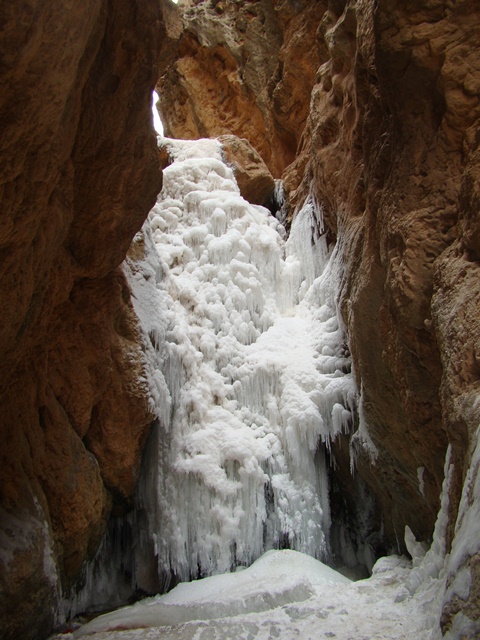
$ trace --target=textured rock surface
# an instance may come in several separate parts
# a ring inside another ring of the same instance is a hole
[[[460,464],[469,447],[447,408],[459,394],[459,388],[441,393],[451,375],[452,362],[445,361],[446,349],[439,336],[452,331],[449,314],[432,306],[432,295],[439,296],[436,284],[444,262],[453,270],[452,247],[459,232],[458,215],[475,216],[461,213],[466,204],[462,191],[462,175],[471,165],[471,148],[480,113],[476,89],[466,87],[478,74],[475,47],[475,4],[464,2],[452,9],[443,2],[425,3],[418,7],[392,2],[379,2],[374,13],[371,2],[348,3],[342,12],[325,14],[324,31],[330,57],[319,70],[319,83],[314,87],[312,112],[305,137],[311,140],[307,171],[324,206],[326,223],[331,233],[345,239],[345,285],[340,303],[347,324],[358,383],[363,392],[363,407],[370,434],[379,452],[373,475],[368,472],[368,464],[360,464],[390,516],[390,526],[399,533],[409,522],[419,538],[426,538],[433,525],[442,476],[443,454],[447,441],[453,443],[458,474],[463,474]],[[462,330],[475,337],[477,318],[473,313]],[[417,469],[423,467],[423,495],[419,488]],[[463,308],[464,298],[455,296],[455,308]],[[312,188],[310,179],[299,187],[299,192]]]
[[[312,109],[304,136],[306,147],[285,178],[298,202],[313,186],[323,204],[326,226],[345,246],[345,271],[340,303],[348,331],[358,385],[362,389],[364,418],[379,455],[372,467],[358,446],[358,470],[382,503],[387,534],[400,536],[407,523],[421,540],[429,538],[438,506],[445,446],[451,443],[456,476],[451,491],[450,536],[453,536],[462,483],[467,473],[479,423],[478,399],[480,380],[477,357],[480,347],[479,301],[478,297],[479,177],[478,155],[480,58],[475,43],[480,36],[480,13],[475,2],[448,3],[444,2],[403,3],[386,1],[349,3],[335,11],[334,2],[322,21],[329,57],[320,68],[312,95]],[[466,615],[479,616],[474,588],[470,598],[458,599],[452,609],[447,592],[443,627],[446,631],[454,613],[464,610]],[[462,560],[474,566],[479,556],[467,557]]]
[[[113,504],[117,510],[126,509],[136,479],[142,446],[151,420],[138,379],[142,354],[128,291],[119,265],[162,184],[150,119],[151,92],[156,79],[155,56],[159,31],[157,9],[154,1],[108,3],[104,0],[88,0],[75,6],[68,2],[6,1],[0,6],[0,128],[0,188],[2,207],[0,226],[0,296],[3,304],[0,331],[0,395],[2,404],[0,454],[0,626],[3,638],[44,637],[54,622],[61,590],[73,585],[85,558],[94,552]]]
[[[241,195],[250,203],[266,206],[272,198],[275,187],[275,182],[269,170],[258,153],[246,139],[242,139],[232,135],[225,135],[219,137],[222,147],[224,157],[226,162],[233,167],[235,174],[235,178],[239,187]]]
[[[366,453],[359,433],[352,441],[357,470],[375,495],[383,513],[387,541],[401,540],[406,523],[421,540],[430,538],[438,508],[446,447],[451,443],[455,473],[450,498],[450,538],[461,535],[461,520],[474,503],[473,498],[464,500],[460,520],[455,523],[463,482],[468,471],[479,422],[480,336],[478,285],[480,248],[479,193],[480,58],[478,52],[480,13],[475,0],[404,2],[393,0],[335,0],[311,3],[268,0],[234,5],[184,2],[182,33],[178,16],[170,59],[163,57],[160,90],[166,92],[162,108],[167,125],[176,136],[216,135],[228,128],[251,141],[275,175],[289,163],[283,174],[293,212],[312,190],[322,205],[328,239],[339,241],[344,255],[344,269],[339,302],[347,328],[358,386],[362,394],[362,415],[378,454],[373,465]],[[223,73],[219,96],[188,85],[190,78],[200,79],[200,68],[212,70],[221,58]],[[470,598],[446,600],[442,625],[448,629],[456,612],[479,616],[474,589]],[[479,554],[472,553],[461,561],[475,575]],[[258,29],[253,40],[246,37],[263,15],[269,33]],[[295,96],[310,109],[308,114],[291,106]],[[180,85],[178,105],[174,109],[173,76]],[[227,99],[244,87],[243,103]],[[250,122],[263,133],[258,137],[249,132]],[[247,111],[250,117],[247,127],[241,117]],[[303,33],[302,45],[294,36]],[[264,137],[274,142],[267,149]]]
[[[186,139],[231,134],[248,139],[262,157],[275,177],[292,161],[308,114],[310,95],[315,73],[320,61],[316,33],[326,3],[303,0],[256,1],[244,0],[237,2],[182,2],[181,13],[175,6],[165,7],[166,37],[160,63],[160,77],[157,87],[160,98],[160,108],[167,136]]]
[[[473,541],[468,539],[464,525],[469,519],[478,524],[479,478],[480,465],[478,448],[474,451],[480,423],[480,286],[480,254],[479,250],[480,228],[480,150],[479,123],[480,113],[478,104],[469,116],[476,115],[476,121],[465,133],[458,215],[458,235],[454,243],[435,262],[433,287],[432,316],[439,343],[443,372],[440,390],[440,397],[449,440],[452,444],[457,474],[457,485],[452,496],[454,507],[459,498],[461,484],[463,479],[462,497],[456,522],[452,517],[450,534],[453,539],[451,561],[448,567],[448,584],[454,584],[446,592],[442,622],[443,632],[451,629],[456,615],[464,615],[477,623],[471,637],[476,637],[480,632],[480,542],[478,533]],[[471,586],[467,597],[455,591],[455,577],[465,571],[470,574]],[[465,59],[472,63],[480,84],[480,61],[474,59],[471,52]]]

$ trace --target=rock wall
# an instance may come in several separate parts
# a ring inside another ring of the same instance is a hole
[[[478,547],[461,543],[462,524],[472,515],[477,464],[470,468],[479,423],[480,337],[478,278],[480,223],[479,219],[480,31],[480,11],[475,0],[403,2],[396,0],[335,0],[312,2],[273,0],[230,2],[182,2],[179,10],[171,8],[166,16],[169,51],[160,58],[161,111],[169,134],[184,137],[232,133],[250,140],[276,177],[282,172],[293,212],[311,192],[322,205],[327,238],[341,244],[345,265],[338,302],[346,325],[361,400],[358,432],[333,446],[343,482],[348,486],[348,445],[358,473],[377,499],[383,519],[386,543],[400,544],[407,524],[419,539],[430,540],[438,508],[446,449],[450,443],[455,471],[450,494],[450,538],[457,561],[450,566],[450,584],[459,569],[478,575]],[[450,628],[456,615],[478,616],[476,585],[468,597],[455,595],[454,585],[447,591],[442,621],[444,632]],[[374,460],[366,453],[365,438],[369,438],[377,452]]]
[[[60,600],[77,581],[83,562],[94,553],[110,513],[127,509],[137,477],[141,451],[151,420],[141,383],[142,352],[128,289],[119,265],[161,187],[161,174],[151,122],[150,104],[157,71],[155,63],[161,32],[157,4],[152,0],[111,2],[90,0],[80,3],[27,0],[21,3],[9,0],[0,5],[0,187],[2,210],[0,225],[0,297],[3,306],[0,327],[0,550],[0,637],[5,638],[43,638],[62,617]]]
[[[160,59],[160,72],[157,88],[160,98],[159,108],[165,127],[165,135],[185,139],[232,134],[248,139],[269,167],[274,177],[279,177],[286,166],[293,161],[301,134],[308,115],[311,88],[320,59],[316,33],[326,3],[305,0],[273,2],[269,0],[229,2],[222,1],[204,2],[181,0],[181,16],[176,6],[165,3],[166,36]],[[284,46],[288,42],[295,55]]]

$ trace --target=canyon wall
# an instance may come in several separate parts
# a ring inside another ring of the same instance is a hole
[[[0,222],[0,294],[2,302],[0,333],[0,395],[1,399],[0,484],[0,636],[4,638],[43,638],[62,617],[61,600],[76,585],[83,562],[95,552],[110,513],[128,510],[138,473],[141,451],[152,420],[140,380],[143,355],[127,286],[119,266],[161,187],[161,174],[151,121],[152,90],[156,79],[156,57],[162,30],[156,1],[90,0],[80,3],[29,0],[19,3],[9,0],[0,5],[0,148],[0,183],[2,214]]]
[[[474,512],[478,457],[475,451],[480,414],[479,223],[480,59],[480,12],[476,1],[324,0],[265,0],[236,2],[183,0],[178,8],[167,7],[165,47],[160,58],[159,93],[167,134],[184,138],[233,134],[249,139],[275,177],[283,176],[292,215],[310,194],[320,202],[328,242],[338,242],[345,258],[338,302],[345,323],[360,400],[358,423],[333,446],[338,482],[350,488],[349,458],[380,506],[385,544],[401,547],[406,524],[421,541],[431,539],[439,503],[447,446],[451,447],[454,475],[450,489],[449,536],[453,557],[442,619],[443,631],[449,630],[456,614],[478,619],[478,543],[462,543],[462,526]],[[473,585],[468,596],[455,594],[455,574],[467,570]]]
[[[324,2],[283,2],[280,12],[272,1],[208,2],[187,2],[181,0],[181,13],[174,4],[164,2],[166,33],[160,58],[159,107],[167,136],[188,139],[232,134],[248,139],[269,167],[274,177],[279,178],[285,167],[294,160],[301,133],[309,113],[310,91],[321,58],[316,33],[324,8]],[[285,45],[287,40],[296,54],[293,58]]]
[[[459,616],[479,620],[480,549],[469,522],[478,522],[480,451],[476,441],[480,414],[479,221],[480,14],[475,0],[403,2],[399,0],[181,0],[178,8],[172,2],[88,0],[77,8],[65,1],[8,0],[0,5],[0,121],[1,257],[0,393],[2,404],[0,439],[0,628],[4,638],[43,638],[62,619],[63,603],[78,586],[85,560],[94,555],[110,515],[123,515],[129,508],[151,419],[143,382],[143,350],[121,264],[161,185],[160,163],[150,122],[151,91],[159,73],[160,106],[167,134],[175,137],[226,136],[234,156],[241,145],[244,162],[261,168],[253,200],[268,199],[273,184],[259,154],[274,177],[284,179],[290,218],[309,195],[320,203],[328,242],[339,242],[344,264],[338,302],[344,320],[361,399],[357,423],[333,445],[332,491],[339,517],[349,517],[359,503],[374,496],[378,508],[364,534],[390,548],[401,545],[406,524],[420,540],[430,541],[439,504],[445,455],[449,444],[454,471],[450,489],[448,581],[442,611],[442,630],[454,629]]]

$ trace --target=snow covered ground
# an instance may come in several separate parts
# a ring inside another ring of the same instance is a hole
[[[268,551],[248,569],[182,584],[164,596],[152,598],[96,618],[73,633],[74,638],[141,640],[165,639],[172,640],[270,640],[276,638],[283,640],[318,640],[322,638],[336,638],[340,640],[430,640],[437,637],[438,622],[435,615],[435,602],[441,581],[432,578],[412,597],[407,588],[412,571],[410,561],[396,556],[381,559],[377,564],[371,579],[353,582],[313,558],[294,551]]]

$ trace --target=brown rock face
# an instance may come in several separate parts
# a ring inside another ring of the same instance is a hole
[[[226,135],[218,137],[222,145],[222,150],[226,163],[233,167],[236,180],[242,196],[250,203],[267,206],[272,197],[275,187],[275,182],[270,172],[258,153],[246,139],[241,139],[231,135]]]
[[[392,529],[401,532],[408,523],[419,538],[427,538],[434,522],[443,474],[443,455],[447,442],[453,443],[458,475],[467,446],[446,408],[458,392],[458,388],[448,400],[441,392],[452,368],[445,360],[445,347],[439,339],[443,332],[451,333],[451,319],[431,305],[441,264],[446,260],[452,269],[451,248],[459,231],[458,220],[462,210],[462,173],[470,171],[472,136],[480,113],[478,99],[467,87],[466,79],[476,72],[473,21],[476,25],[474,4],[465,2],[453,9],[442,3],[427,3],[417,7],[392,2],[368,3],[347,3],[341,13],[327,12],[323,28],[331,56],[319,70],[320,81],[313,91],[313,109],[304,138],[311,137],[311,158],[306,165],[325,208],[325,216],[332,235],[347,239],[345,254],[345,286],[340,300],[348,331],[358,384],[363,393],[363,407],[368,428],[379,454],[372,476],[365,461],[359,468],[386,508]],[[476,335],[476,315],[470,315],[468,334]],[[419,488],[417,470],[423,468],[423,495]],[[312,187],[305,180],[298,192]],[[455,306],[463,306],[462,297],[456,297]],[[459,68],[455,62],[459,56],[465,61]]]
[[[347,330],[357,384],[362,396],[361,413],[378,455],[373,463],[363,452],[359,435],[353,439],[357,469],[382,506],[387,541],[401,540],[407,523],[419,539],[430,538],[438,508],[446,446],[451,444],[456,476],[451,490],[450,537],[462,535],[461,523],[474,502],[470,494],[463,500],[459,520],[455,526],[462,484],[470,464],[479,422],[480,344],[478,284],[480,249],[479,127],[480,123],[480,12],[475,0],[451,3],[440,0],[416,2],[353,0],[308,3],[268,0],[209,9],[210,3],[184,3],[182,33],[177,24],[171,58],[163,57],[160,90],[163,94],[162,113],[174,136],[217,135],[229,129],[251,141],[276,176],[281,169],[293,211],[312,191],[322,206],[328,240],[339,242],[345,264],[338,299]],[[473,600],[457,598],[450,606],[447,597],[443,626],[447,629],[458,611],[472,616]],[[219,94],[200,90],[200,68],[219,73],[216,63],[223,73]],[[459,564],[476,575],[478,554],[473,553]],[[248,39],[249,29],[261,22],[272,26]],[[239,90],[249,106],[227,99]],[[175,110],[173,77],[180,86]],[[247,111],[252,116],[247,127],[242,119]],[[308,114],[293,104],[309,105]],[[183,128],[181,119],[198,124]],[[261,133],[250,133],[250,121]]]
[[[156,79],[155,59],[158,36],[158,10],[154,1],[108,3],[103,0],[88,0],[75,6],[67,2],[5,1],[0,8],[0,125],[2,133],[0,159],[1,220],[0,225],[0,291],[3,318],[0,327],[0,394],[2,406],[0,456],[0,626],[3,638],[30,638],[46,636],[57,618],[60,592],[73,585],[84,560],[95,551],[113,502],[117,509],[126,508],[136,480],[141,450],[151,419],[138,378],[142,368],[142,351],[123,273],[117,269],[160,188],[161,179],[150,114],[151,93]]]
[[[165,8],[165,17],[167,36],[160,62],[160,77],[157,87],[160,98],[160,109],[167,136],[186,139],[233,134],[247,139],[260,154],[274,176],[279,177],[284,168],[292,161],[308,114],[310,94],[319,60],[316,32],[325,8],[325,2],[259,0],[235,2],[183,2],[181,12],[175,7]]]
[[[480,275],[479,249],[480,227],[479,213],[480,197],[480,160],[478,114],[477,106],[477,123],[465,132],[463,167],[459,201],[458,236],[449,249],[443,253],[435,263],[432,305],[432,316],[439,344],[443,370],[440,392],[441,403],[456,466],[457,483],[451,497],[456,508],[462,483],[464,479],[460,506],[456,520],[452,517],[450,524],[450,536],[453,540],[447,583],[450,587],[446,593],[441,623],[443,632],[450,630],[456,615],[464,616],[472,622],[471,638],[480,634],[480,551],[477,537],[473,545],[468,543],[465,525],[469,518],[478,523],[478,492],[480,467],[478,453],[478,430],[480,422],[480,323],[479,319],[480,297],[479,281]],[[458,595],[454,586],[455,577],[462,572],[468,572],[471,582],[468,597],[463,594]]]
[[[480,378],[476,359],[480,346],[477,285],[478,277],[479,198],[478,129],[480,121],[478,41],[480,16],[476,3],[401,3],[384,1],[347,3],[336,11],[333,2],[323,20],[325,41],[329,48],[329,57],[320,68],[312,95],[312,109],[304,134],[305,147],[285,177],[296,202],[313,186],[323,204],[327,227],[344,245],[345,271],[340,303],[347,327],[358,386],[362,389],[364,417],[378,454],[374,466],[358,452],[358,469],[382,505],[387,533],[401,535],[407,523],[420,539],[428,539],[435,519],[443,474],[442,466],[447,443],[451,444],[456,476],[450,493],[450,543],[456,534],[453,549],[463,546],[461,522],[474,503],[464,506],[455,525],[462,483],[469,467],[479,422],[478,401]],[[446,595],[443,629],[449,628],[458,612],[478,619],[477,592],[472,586],[469,598]],[[478,553],[452,565],[451,573],[468,566],[474,583]]]

